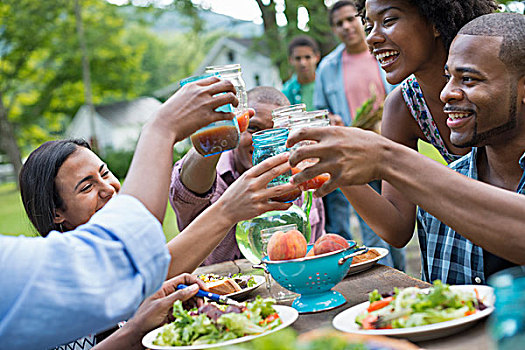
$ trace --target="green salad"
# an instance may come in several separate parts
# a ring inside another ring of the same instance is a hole
[[[217,343],[249,335],[261,334],[278,326],[283,323],[274,308],[275,300],[269,298],[264,300],[258,295],[254,302],[248,302],[245,307],[228,306],[212,303],[208,303],[200,307],[188,311],[183,308],[181,301],[176,301],[173,306],[173,315],[175,319],[172,323],[164,325],[154,341],[154,345],[173,346],[181,346]]]
[[[427,325],[455,319],[470,315],[487,308],[479,298],[475,289],[475,294],[451,288],[437,279],[428,292],[415,288],[395,289],[393,295],[381,296],[376,289],[369,294],[370,305],[364,313],[356,317],[355,322],[360,325],[362,329],[380,329],[403,328]]]

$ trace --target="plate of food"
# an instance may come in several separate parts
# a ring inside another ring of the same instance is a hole
[[[370,301],[359,304],[340,313],[333,319],[332,323],[335,328],[344,332],[361,334],[390,336],[406,338],[412,341],[420,341],[444,337],[461,331],[471,326],[476,322],[492,313],[494,309],[494,296],[492,287],[479,285],[461,285],[449,286],[436,280],[431,288],[421,289],[414,287],[396,290],[392,295],[381,296],[376,290],[369,294]]]
[[[217,294],[227,296],[234,299],[241,299],[260,286],[265,282],[265,277],[257,275],[234,274],[230,276],[223,276],[216,274],[209,273],[198,275],[198,278],[205,282],[208,291]]]
[[[351,265],[347,275],[355,274],[369,269],[377,263],[381,259],[389,254],[388,249],[376,247],[371,247],[366,253],[353,257]]]
[[[144,336],[142,343],[145,347],[154,350],[178,350],[205,349],[230,345],[247,341],[270,334],[291,325],[298,317],[298,312],[289,306],[275,305],[275,300],[269,298],[265,300],[258,295],[253,302],[247,302],[244,307],[220,305],[215,303],[207,303],[198,309],[184,310],[180,301],[174,302],[173,311],[174,321],[150,332]]]

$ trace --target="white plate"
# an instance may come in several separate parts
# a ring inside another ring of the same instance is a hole
[[[493,290],[490,286],[468,285],[456,285],[449,288],[453,289],[457,289],[474,293],[474,288],[477,289],[480,298],[487,307],[487,309],[477,312],[474,314],[457,319],[433,324],[408,328],[367,330],[360,329],[358,324],[355,322],[355,318],[366,310],[369,306],[369,302],[362,303],[348,309],[336,315],[332,322],[334,328],[344,332],[362,334],[391,336],[405,338],[415,342],[420,341],[438,338],[459,332],[471,326],[477,321],[489,315],[494,309],[494,297]]]
[[[361,272],[371,268],[373,266],[381,259],[389,254],[389,253],[388,249],[377,247],[369,247],[369,249],[373,249],[377,251],[380,255],[374,258],[360,263],[354,264],[351,265],[347,275],[349,275]]]
[[[256,338],[264,336],[282,329],[292,324],[297,319],[299,314],[294,308],[281,305],[274,305],[275,309],[281,318],[282,324],[271,330],[261,334],[243,337],[234,339],[220,343],[212,344],[205,344],[189,346],[164,346],[154,345],[153,342],[156,338],[158,333],[162,330],[162,326],[148,333],[142,340],[142,344],[147,348],[154,350],[179,350],[202,349],[214,348],[217,347],[230,345],[243,342],[250,341]]]
[[[256,283],[254,286],[242,289],[243,290],[233,293],[227,294],[226,296],[231,298],[238,299],[239,299],[245,296],[252,291],[259,287],[264,283],[265,283],[265,278],[262,276],[256,275],[252,275]]]

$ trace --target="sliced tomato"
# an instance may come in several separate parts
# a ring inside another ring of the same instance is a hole
[[[375,325],[378,319],[378,316],[374,315],[367,315],[362,321],[362,328],[365,329],[376,329]]]
[[[390,304],[390,302],[394,300],[394,297],[388,297],[371,303],[367,310],[370,312],[381,309],[385,307]]]
[[[261,324],[268,324],[279,318],[279,315],[276,313],[272,314],[271,314],[268,316],[262,321],[261,320]]]
[[[476,313],[476,310],[470,310],[465,312],[464,316],[468,316],[473,314]]]

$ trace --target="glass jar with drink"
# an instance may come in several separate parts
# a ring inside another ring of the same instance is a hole
[[[240,133],[238,123],[236,117],[231,120],[222,120],[212,123],[207,126],[200,129],[193,134],[192,134],[190,138],[195,149],[198,153],[206,157],[221,153],[225,151],[233,149],[238,146],[240,139]],[[181,87],[189,83],[214,76],[219,76],[219,73],[209,73],[203,75],[190,77],[182,80],[180,83]],[[233,106],[230,104],[217,107],[216,111],[221,112],[234,112]]]
[[[290,131],[291,132],[305,128],[330,126],[330,123],[327,110],[317,110],[315,111],[299,113],[290,116],[288,123]],[[312,179],[300,184],[299,187],[302,191],[315,190],[322,186],[330,177],[327,173],[319,175]],[[300,163],[294,168],[292,170],[292,174],[294,175],[307,168],[317,163],[318,159],[306,159]],[[314,143],[314,141],[301,141],[292,147],[292,151],[302,146]]]

